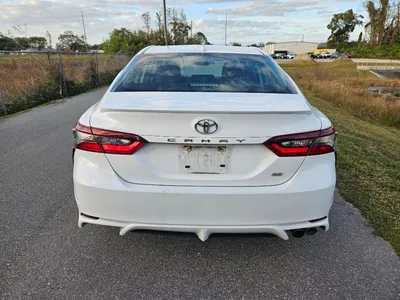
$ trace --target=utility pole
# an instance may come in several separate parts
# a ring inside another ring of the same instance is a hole
[[[226,13],[225,27],[225,45],[227,45],[227,16],[228,16]]]
[[[81,15],[83,27],[84,33],[85,43],[85,47],[87,53],[87,41],[86,30],[85,25],[83,12],[81,10]]]
[[[46,31],[46,35],[48,39],[48,46],[51,50],[52,48],[52,39],[51,35],[49,31]]]
[[[168,46],[167,28],[167,21],[166,4],[166,0],[163,0],[163,11],[164,19],[163,17],[164,25],[164,31],[165,45]]]
[[[25,31],[25,36],[27,39],[28,36],[27,29],[27,25],[28,24],[24,23]]]
[[[193,21],[191,21],[191,40],[193,37]]]
[[[302,36],[302,42],[304,42],[304,33]]]

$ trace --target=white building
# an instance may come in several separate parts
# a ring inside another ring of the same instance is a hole
[[[280,53],[284,53],[286,54],[291,53],[300,54],[310,52],[312,52],[318,48],[318,43],[311,42],[297,41],[293,41],[291,42],[287,42],[271,44],[267,44],[264,48],[264,51],[269,54]]]

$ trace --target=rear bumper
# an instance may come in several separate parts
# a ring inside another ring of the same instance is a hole
[[[328,218],[317,222],[303,222],[287,224],[278,224],[246,226],[216,226],[204,225],[200,226],[188,225],[169,225],[157,224],[135,223],[116,221],[104,219],[94,220],[81,215],[79,215],[78,227],[82,227],[86,224],[104,225],[108,226],[119,227],[121,236],[126,234],[127,232],[135,230],[150,230],[194,233],[203,241],[207,240],[210,235],[214,233],[266,233],[273,234],[285,240],[289,240],[288,231],[305,228],[322,227],[325,231],[329,230],[329,223]]]
[[[122,235],[131,230],[142,229],[190,232],[196,233],[203,241],[212,233],[249,233],[262,232],[274,234],[284,239],[288,239],[287,230],[323,226],[326,231],[329,227],[328,219],[316,222],[309,221],[327,216],[331,208],[335,186],[335,162],[334,153],[307,158],[300,169],[292,179],[282,185],[262,187],[203,187],[139,185],[126,182],[116,175],[103,154],[84,152],[76,149],[74,171],[74,190],[79,212],[79,227],[87,223],[120,227]],[[99,219],[93,219],[80,214],[82,213]]]

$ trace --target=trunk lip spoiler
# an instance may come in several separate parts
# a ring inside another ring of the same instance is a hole
[[[223,113],[236,114],[303,114],[307,115],[312,114],[312,110],[299,110],[277,111],[271,110],[272,111],[249,110],[236,111],[234,110],[219,110],[215,109],[211,110],[203,109],[204,110],[186,109],[175,109],[167,108],[163,109],[157,108],[152,109],[148,108],[118,108],[106,107],[102,106],[104,107],[100,107],[100,112],[135,112],[158,113],[196,113],[219,114]]]
[[[103,97],[98,108],[102,112],[115,112],[180,113],[212,113],[249,114],[313,114],[312,109],[304,96],[299,94],[272,94],[250,93],[216,93],[160,92],[132,92],[126,93],[114,92],[110,92]]]

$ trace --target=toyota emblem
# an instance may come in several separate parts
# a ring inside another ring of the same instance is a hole
[[[215,121],[208,119],[204,119],[197,122],[194,127],[197,132],[203,134],[211,134],[217,131],[218,129],[218,125]]]

